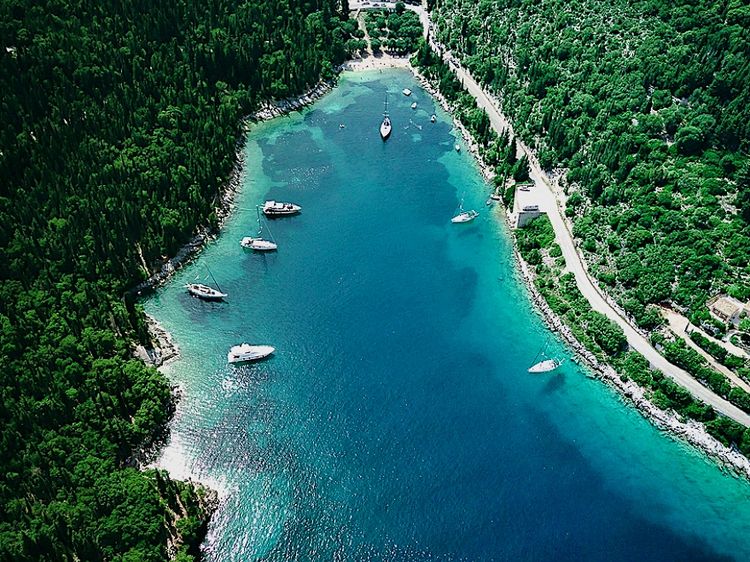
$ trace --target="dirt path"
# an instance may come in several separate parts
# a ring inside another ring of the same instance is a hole
[[[688,319],[679,314],[667,309],[661,309],[662,316],[666,319],[671,330],[674,334],[684,340],[688,346],[696,351],[707,360],[710,366],[715,370],[726,376],[734,386],[737,386],[750,393],[750,384],[739,377],[732,371],[724,365],[723,365],[699,346],[691,339],[687,330],[689,323]]]

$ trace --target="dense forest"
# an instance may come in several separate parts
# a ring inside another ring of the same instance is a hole
[[[399,56],[416,51],[423,32],[423,28],[418,15],[414,12],[406,10],[403,2],[397,2],[393,10],[388,9],[370,10],[366,11],[364,16],[371,47],[374,53],[383,50]]]
[[[436,0],[433,16],[438,38],[498,97],[520,136],[536,151],[541,165],[559,179],[568,196],[567,210],[592,272],[640,326],[650,330],[662,321],[653,305],[666,302],[685,312],[694,323],[713,330],[705,303],[715,293],[728,293],[744,301],[750,297],[750,109],[750,6],[740,0],[616,0],[608,2],[589,0]]]
[[[172,407],[171,391],[162,375],[132,358],[133,341],[147,341],[142,313],[125,291],[147,276],[148,267],[179,248],[199,224],[213,224],[215,200],[233,165],[243,117],[261,100],[287,96],[333,75],[335,66],[344,59],[354,23],[341,16],[333,0],[176,0],[172,2],[55,0],[41,4],[28,0],[6,0],[0,4],[0,196],[0,385],[2,389],[0,471],[0,560],[132,560],[193,559],[206,516],[200,489],[170,480],[163,472],[137,470],[139,452],[147,450],[168,420]]]

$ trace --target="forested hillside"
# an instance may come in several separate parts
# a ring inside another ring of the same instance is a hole
[[[178,559],[189,560],[195,552],[204,515],[194,488],[169,481],[165,475],[131,468],[133,453],[148,446],[170,415],[171,393],[162,375],[131,358],[132,339],[146,339],[142,315],[123,292],[146,275],[140,264],[174,252],[200,223],[211,223],[217,193],[231,170],[242,117],[260,100],[298,92],[333,73],[334,66],[342,60],[353,23],[341,20],[334,0],[176,0],[168,2],[93,0],[53,0],[42,4],[28,0],[6,0],[0,3],[0,324],[0,385],[2,389],[0,471],[0,560],[160,560],[168,557],[168,541],[179,547]]]
[[[696,324],[709,317],[704,302],[715,292],[727,292],[745,301],[750,295],[750,168],[748,162],[750,138],[750,6],[741,0],[479,0],[437,0],[433,15],[438,37],[486,86],[498,94],[519,135],[536,150],[542,167],[559,175],[569,196],[567,207],[593,273],[641,326],[652,328],[661,320],[651,304],[669,301],[686,310]]]

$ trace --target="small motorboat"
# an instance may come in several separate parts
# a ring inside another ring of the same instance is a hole
[[[412,93],[412,91],[410,89],[406,88],[402,90],[403,95],[407,96],[407,97],[411,95]]]
[[[252,345],[245,343],[231,347],[226,358],[229,364],[257,361],[265,358],[274,353],[275,349],[274,347],[267,345]]]
[[[263,213],[268,217],[290,216],[299,213],[301,210],[301,206],[288,202],[281,202],[270,200],[266,200],[263,206]]]
[[[456,151],[456,152],[460,152],[461,150],[461,148],[459,144],[455,144],[454,147]]]
[[[244,237],[240,242],[241,246],[245,248],[251,249],[257,251],[273,251],[277,250],[278,246],[275,242],[258,237]]]
[[[224,299],[227,295],[227,294],[203,284],[197,283],[190,283],[185,286],[188,292],[189,293],[194,296],[205,300],[216,301]]]
[[[435,123],[436,121],[436,116],[437,115],[433,114],[430,119],[431,123]]]
[[[415,102],[413,102],[410,107],[411,107],[412,110],[415,110],[417,107],[417,103]]]
[[[547,359],[537,363],[528,369],[528,372],[534,374],[542,373],[551,372],[555,370],[560,367],[563,362],[564,361],[552,358],[553,359]]]
[[[479,214],[476,210],[470,210],[468,211],[464,211],[458,214],[451,219],[451,222],[455,224],[458,223],[466,223],[474,220]]]
[[[494,193],[489,197],[494,201],[499,201],[501,200],[501,196],[496,193]]]

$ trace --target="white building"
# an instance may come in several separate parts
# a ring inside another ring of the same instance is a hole
[[[522,228],[534,219],[546,212],[540,200],[536,195],[537,189],[533,183],[523,183],[515,185],[514,205],[511,213],[510,222],[513,228]]]

